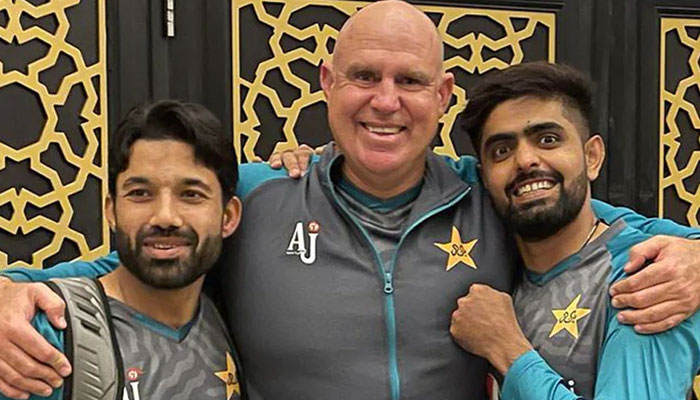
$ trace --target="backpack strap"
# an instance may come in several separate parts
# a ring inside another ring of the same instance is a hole
[[[99,283],[89,278],[50,279],[46,284],[62,297],[66,304],[66,315],[67,327],[65,335],[65,352],[73,368],[72,375],[65,381],[63,398],[67,400],[118,400],[122,385],[121,358],[117,347],[106,297]]]

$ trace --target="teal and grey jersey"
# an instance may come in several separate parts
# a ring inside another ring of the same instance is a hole
[[[175,330],[156,321],[142,314],[123,303],[111,298],[109,302],[115,334],[120,351],[125,379],[124,397],[120,400],[135,400],[158,399],[181,400],[193,399],[210,400],[224,400],[239,399],[241,391],[237,375],[234,350],[221,317],[211,301],[206,295],[202,294],[198,312],[192,321],[179,329]]]
[[[618,311],[611,306],[608,291],[610,284],[625,277],[623,268],[628,259],[628,249],[649,237],[630,227],[623,220],[618,220],[601,235],[575,254],[565,259],[544,275],[524,271],[514,293],[515,310],[521,327],[535,349],[516,360],[506,375],[502,396],[504,400],[521,399],[546,400],[581,399],[687,399],[691,389],[693,377],[700,366],[700,315],[696,314],[672,330],[656,335],[642,335],[635,333],[632,327],[620,324],[617,318]]]
[[[234,350],[221,317],[209,298],[202,294],[196,315],[189,323],[179,329],[175,330],[156,321],[113,298],[107,298],[112,328],[121,360],[120,372],[123,376],[124,388],[119,392],[118,400],[139,400],[156,399],[183,400],[190,399],[223,400],[240,399],[240,387],[237,374]],[[34,319],[33,324],[44,337],[58,349],[63,350],[67,343],[64,332],[52,328],[44,313],[39,313]],[[64,389],[54,390],[50,399],[64,399]],[[32,399],[45,399],[33,395]],[[80,360],[70,360],[75,364]],[[1,395],[0,399],[7,399]]]

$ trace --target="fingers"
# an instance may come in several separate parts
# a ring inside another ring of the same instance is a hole
[[[613,297],[611,303],[614,308],[627,308],[629,307],[637,309],[647,308],[677,298],[676,291],[679,289],[673,281],[669,282],[665,282],[650,286],[631,293],[627,293],[619,294]]]
[[[302,174],[308,170],[309,163],[311,158],[315,151],[314,149],[307,145],[303,144],[294,152],[297,154],[299,168]]]
[[[475,294],[482,293],[490,291],[495,291],[490,286],[483,284],[475,283],[470,286],[469,290],[469,294]]]
[[[250,162],[257,163],[262,163],[263,161],[263,159],[259,156],[255,155],[250,161]]]
[[[660,273],[663,271],[659,271],[664,266],[657,264],[651,264],[642,270],[626,278],[615,283],[610,289],[610,295],[614,297],[621,294],[625,294],[633,293],[652,286],[661,284],[669,281],[673,278],[670,274]]]
[[[61,375],[66,376],[70,373],[70,367],[66,358],[43,338],[30,323],[34,316],[37,305],[45,309],[53,315],[53,320],[57,325],[61,325],[60,316],[63,312],[63,301],[43,284],[13,284],[4,285],[0,291],[0,323],[0,360],[5,368],[4,374],[0,374],[5,389],[12,391],[12,389],[44,395],[51,386],[60,386],[62,382]]]
[[[37,306],[45,312],[52,325],[58,329],[65,329],[67,325],[64,315],[65,315],[65,302],[54,292],[47,285],[36,285],[33,292],[35,300]]]
[[[672,299],[670,300],[660,301],[648,307],[636,309],[626,309],[619,312],[617,317],[619,322],[630,325],[646,324],[659,322],[676,314],[690,315],[689,307],[682,301]]]
[[[647,260],[653,260],[660,254],[661,250],[667,246],[669,242],[668,237],[664,236],[655,236],[630,248],[629,253],[629,260],[624,269],[626,273],[631,274],[641,269]]]
[[[54,389],[43,381],[23,377],[22,374],[11,367],[6,363],[0,359],[0,383],[0,391],[7,396],[14,398],[27,398],[30,393],[45,397],[50,395]],[[20,395],[20,397],[14,396],[16,395]]]
[[[25,399],[29,398],[30,393],[26,390],[22,390],[12,385],[10,382],[16,382],[16,379],[19,379],[19,375],[10,368],[7,364],[0,360],[0,393],[7,397],[17,399]]]
[[[299,161],[298,157],[296,153],[291,151],[286,151],[281,154],[283,166],[287,169],[289,177],[293,178],[297,178],[301,176],[301,171],[299,165]]]
[[[14,399],[29,399],[29,393],[25,391],[22,391],[13,387],[8,383],[3,380],[2,376],[2,372],[0,372],[0,394],[2,394],[6,397]]]
[[[280,169],[282,166],[282,154],[284,153],[278,152],[274,152],[270,157],[268,161],[269,164],[271,168],[276,169]]]
[[[646,324],[639,324],[634,326],[635,332],[642,334],[654,334],[664,332],[671,329],[676,326],[680,324],[683,320],[687,318],[687,315],[681,314],[676,314],[658,322]]]
[[[288,176],[292,178],[297,178],[301,177],[308,167],[311,156],[314,154],[315,150],[307,145],[303,144],[295,149],[278,152],[273,153],[270,157],[269,162],[270,166],[275,169],[286,168],[288,172]]]
[[[24,327],[16,328],[18,333],[14,335],[11,341],[17,348],[16,352],[9,351],[4,353],[2,358],[7,361],[22,374],[29,377],[42,379],[52,384],[61,378],[70,375],[72,369],[65,355],[54,347],[40,334],[31,326],[31,325],[28,324]]]

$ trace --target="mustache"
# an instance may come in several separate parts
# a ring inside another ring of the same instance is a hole
[[[189,245],[196,244],[199,240],[198,236],[194,230],[188,227],[168,227],[164,228],[159,226],[152,226],[149,228],[140,230],[137,234],[136,239],[136,243],[141,247],[145,239],[156,237],[177,237],[183,239]]]
[[[542,178],[546,178],[551,179],[558,183],[562,183],[564,179],[562,174],[556,171],[532,170],[528,171],[519,172],[515,177],[505,188],[506,193],[513,193],[516,186],[527,180]]]

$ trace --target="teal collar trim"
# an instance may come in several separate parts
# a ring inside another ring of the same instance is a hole
[[[543,274],[536,273],[525,269],[525,275],[527,279],[535,285],[542,286],[565,271],[580,264],[582,260],[589,256],[594,249],[607,243],[623,229],[625,225],[624,221],[620,220],[610,226],[601,234],[577,252],[564,259],[551,269]]]
[[[580,263],[580,254],[575,254],[560,262],[553,268],[546,272],[541,274],[525,269],[525,274],[528,280],[534,284],[538,286],[542,286],[562,273],[572,267]]]
[[[346,193],[366,207],[372,210],[383,213],[389,212],[398,209],[398,208],[411,202],[417,198],[422,188],[423,182],[422,180],[414,187],[392,198],[384,200],[377,198],[361,190],[340,174],[337,184],[339,189]]]
[[[113,299],[129,310],[133,317],[135,319],[151,330],[165,337],[178,342],[182,342],[186,338],[199,316],[199,304],[194,318],[178,329],[172,328],[148,316],[137,311],[125,304],[115,299]]]

